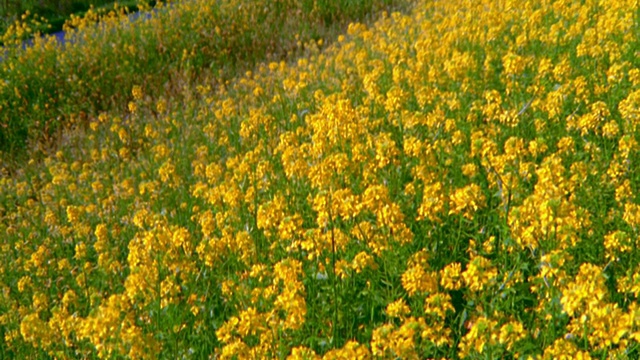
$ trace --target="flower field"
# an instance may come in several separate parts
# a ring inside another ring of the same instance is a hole
[[[217,1],[203,0],[163,1],[158,1],[153,11],[140,22],[128,15],[128,8],[115,4],[114,9],[91,9],[82,17],[73,15],[65,24],[65,45],[61,46],[55,36],[37,37],[37,30],[47,26],[41,18],[26,13],[0,37],[0,41],[6,45],[0,54],[0,151],[16,154],[28,147],[50,148],[49,138],[59,136],[59,132],[70,123],[79,122],[85,126],[87,118],[103,112],[126,109],[132,86],[142,86],[155,98],[175,94],[199,80],[211,84],[224,83],[240,70],[250,69],[258,62],[280,60],[297,54],[309,41],[332,37],[336,29],[355,19],[363,19],[379,10],[402,5],[406,0],[232,0]],[[34,45],[23,51],[23,40],[35,35]],[[149,10],[148,0],[138,0],[140,9]]]
[[[640,357],[640,72],[640,5],[637,0],[450,1],[416,0],[406,12],[381,13],[375,24],[354,23],[334,42],[326,44],[320,39],[304,40],[304,55],[284,60],[270,59],[221,82],[216,71],[190,78],[204,64],[189,62],[183,85],[171,96],[159,96],[151,85],[155,73],[128,80],[122,106],[107,106],[81,123],[66,127],[55,150],[16,169],[7,166],[0,181],[0,358],[144,358],[421,359],[425,358],[512,359],[634,359]]]

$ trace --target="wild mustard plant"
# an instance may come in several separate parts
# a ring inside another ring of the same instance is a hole
[[[26,357],[245,358],[636,358],[640,339],[638,226],[638,122],[637,1],[613,1],[604,6],[596,1],[459,1],[449,2],[417,1],[409,13],[384,13],[374,25],[353,23],[335,43],[321,49],[317,41],[305,43],[306,55],[296,60],[266,62],[223,84],[210,77],[182,90],[180,101],[146,95],[144,83],[129,87],[128,109],[107,111],[90,120],[85,132],[67,132],[64,147],[0,180],[2,251],[0,314],[3,354]]]

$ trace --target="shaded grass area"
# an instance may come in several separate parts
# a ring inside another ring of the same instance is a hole
[[[43,33],[51,33],[61,31],[65,22],[69,19],[71,15],[80,15],[84,14],[92,7],[103,9],[113,9],[116,3],[111,0],[94,0],[76,1],[64,0],[18,1],[2,0],[0,3],[0,33],[4,33],[10,25],[27,13],[44,20],[44,22],[38,30]],[[133,11],[138,11],[139,0],[124,0],[116,2],[121,6],[129,8]],[[156,1],[148,1],[149,5],[154,6]]]
[[[274,1],[251,0],[247,1],[197,2],[175,2],[170,11],[164,11],[165,5],[159,3],[150,19],[143,22],[132,22],[125,17],[127,10],[118,6],[115,11],[88,11],[83,18],[74,17],[66,24],[68,44],[63,48],[52,38],[36,39],[35,45],[24,52],[18,44],[6,49],[0,72],[0,128],[0,150],[14,157],[25,153],[26,147],[46,148],[61,129],[70,124],[75,124],[108,109],[125,109],[131,98],[131,88],[139,84],[149,95],[171,92],[207,72],[214,73],[221,83],[240,68],[249,68],[258,61],[282,59],[299,49],[307,42],[335,35],[351,21],[358,21],[379,11],[404,2],[399,0],[366,1],[362,0],[321,1],[313,0],[300,1],[284,0]],[[101,23],[100,27],[93,26],[97,21]]]

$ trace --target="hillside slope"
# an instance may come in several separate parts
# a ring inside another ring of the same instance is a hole
[[[205,81],[181,94],[181,102],[147,97],[142,88],[134,86],[126,117],[106,112],[89,125],[89,135],[68,133],[64,148],[44,161],[0,181],[1,242],[0,354],[15,356],[170,358],[357,358],[544,358],[637,357],[640,332],[638,227],[640,223],[639,125],[640,115],[639,9],[637,1],[528,1],[457,1],[418,1],[409,14],[385,14],[373,27],[353,23],[337,43],[322,50],[309,43],[306,56],[294,63],[268,62],[221,87]]]

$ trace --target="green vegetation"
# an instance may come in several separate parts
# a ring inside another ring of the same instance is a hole
[[[12,23],[20,19],[26,13],[43,20],[43,25],[39,30],[43,33],[47,33],[56,32],[62,30],[63,24],[72,15],[81,15],[85,13],[92,7],[102,9],[113,8],[116,2],[112,0],[84,0],[80,1],[72,0],[0,0],[0,34],[4,33]],[[116,1],[120,7],[127,7],[133,11],[137,9],[138,1],[134,0]],[[155,4],[155,1],[150,1],[151,5]]]
[[[398,2],[391,0],[369,2],[348,0],[330,2],[282,0],[269,2],[252,0],[238,6],[216,1],[197,5],[191,1],[176,3],[170,11],[164,11],[165,5],[160,2],[150,20],[132,23],[129,19],[124,19],[125,10],[117,6],[116,11],[89,11],[84,18],[73,18],[67,23],[69,43],[62,49],[54,39],[37,40],[35,46],[23,51],[20,40],[34,29],[27,27],[14,27],[3,37],[6,44],[15,43],[8,48],[0,69],[0,125],[0,151],[19,153],[25,149],[29,140],[38,141],[47,140],[64,126],[112,108],[124,109],[130,98],[128,92],[134,85],[142,85],[149,94],[159,94],[212,72],[222,84],[239,68],[249,68],[259,61],[282,59],[300,49],[307,42],[333,36],[351,20],[361,19]],[[92,26],[97,21],[102,22],[100,27]]]

